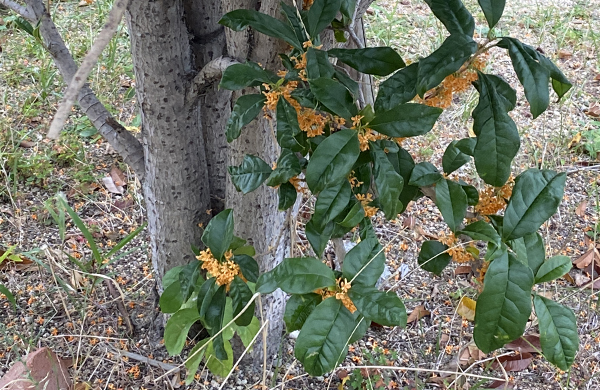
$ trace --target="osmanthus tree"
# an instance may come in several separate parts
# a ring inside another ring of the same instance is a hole
[[[450,33],[437,50],[409,66],[389,47],[324,50],[320,35],[325,29],[342,30],[352,17],[354,2],[316,0],[304,11],[282,4],[283,21],[255,10],[237,9],[225,14],[219,23],[234,31],[252,31],[285,41],[287,48],[278,55],[283,67],[276,72],[250,61],[229,66],[220,81],[221,90],[242,91],[226,124],[227,141],[233,142],[249,130],[244,128],[258,116],[267,116],[273,131],[267,135],[281,147],[273,166],[254,154],[246,154],[241,164],[228,167],[232,183],[244,195],[265,186],[277,189],[279,210],[292,208],[299,192],[309,191],[316,199],[314,210],[304,229],[315,257],[287,258],[273,269],[256,277],[257,268],[244,241],[234,236],[232,212],[227,210],[211,220],[203,238],[207,247],[189,267],[205,269],[207,278],[187,280],[183,271],[173,285],[198,283],[197,292],[181,296],[175,286],[163,303],[175,302],[193,315],[191,322],[200,320],[213,336],[203,341],[213,358],[224,364],[230,356],[226,334],[231,318],[237,326],[252,323],[243,311],[253,303],[254,293],[268,294],[280,289],[290,295],[284,314],[287,331],[300,330],[294,354],[311,376],[330,372],[345,358],[350,344],[362,337],[372,321],[388,326],[405,326],[407,310],[395,292],[377,290],[376,283],[384,269],[385,255],[369,217],[379,210],[390,220],[398,217],[412,200],[424,195],[433,199],[452,234],[422,244],[418,261],[422,268],[439,275],[454,257],[462,261],[481,257],[483,287],[476,301],[474,341],[485,354],[522,336],[534,308],[537,318],[544,357],[564,371],[571,367],[578,347],[577,323],[571,310],[536,293],[536,285],[561,277],[572,267],[568,257],[558,256],[546,259],[544,243],[537,229],[555,213],[562,198],[566,175],[549,170],[529,169],[512,178],[512,162],[520,147],[519,131],[508,113],[516,106],[516,91],[499,76],[482,71],[482,57],[492,46],[507,50],[535,118],[548,108],[550,83],[560,99],[572,86],[556,66],[534,48],[511,37],[494,37],[493,29],[504,11],[504,0],[479,0],[491,33],[479,42],[473,39],[475,20],[460,0],[426,0],[429,7]],[[444,153],[441,170],[428,162],[416,163],[403,145],[404,138],[421,136],[431,130],[453,92],[473,82],[480,99],[472,113],[474,137],[452,140]],[[363,73],[390,77],[381,83],[374,105],[361,102],[358,84],[336,65],[343,63]],[[340,269],[322,259],[328,241],[345,235],[356,228],[361,241],[345,255]],[[483,191],[450,175],[472,159],[483,186]],[[460,244],[463,237],[487,245],[481,254],[477,247]],[[183,322],[171,320],[166,333],[180,329]],[[468,208],[474,208],[466,222]]]

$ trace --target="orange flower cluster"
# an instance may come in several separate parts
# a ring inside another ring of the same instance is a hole
[[[307,193],[308,191],[307,187],[302,184],[303,180],[299,178],[297,177],[299,176],[293,176],[289,181],[295,188],[297,192],[302,193]]]
[[[206,270],[211,276],[216,278],[216,282],[219,286],[226,285],[226,290],[229,292],[230,284],[236,276],[240,276],[244,281],[245,279],[241,272],[239,265],[232,261],[233,255],[232,250],[225,252],[225,260],[222,262],[218,261],[212,254],[209,247],[205,251],[201,251],[197,259],[203,262],[201,268]]]
[[[359,181],[354,175],[354,173],[356,172],[352,171],[350,177],[349,176],[349,181],[351,185],[351,188],[354,188],[362,185],[364,182]]]
[[[483,261],[483,262],[480,268],[478,269],[479,275],[476,279],[481,285],[482,286],[483,286],[485,274],[486,274],[488,267],[489,269],[490,262],[488,261]]]
[[[295,99],[292,98],[291,93],[296,89],[298,85],[298,81],[289,81],[285,84],[280,86],[273,89],[271,85],[264,83],[263,85],[265,89],[263,92],[267,99],[263,108],[264,112],[271,111],[275,111],[277,107],[278,99],[282,96],[289,102],[293,105],[292,101],[298,104]]]
[[[345,278],[342,282],[341,278],[336,279],[337,285],[335,290],[323,289],[319,289],[315,290],[315,293],[320,294],[324,300],[330,297],[333,297],[341,301],[344,306],[352,313],[353,313],[357,310],[354,304],[347,294],[349,289],[351,288],[351,284]]]
[[[424,100],[417,96],[416,101],[432,107],[447,108],[451,105],[453,94],[463,92],[469,88],[473,82],[477,80],[477,70],[482,70],[486,64],[486,56],[481,56],[474,59],[472,63],[470,63],[468,67],[464,66],[457,72],[446,77],[439,86],[425,93]]]
[[[369,141],[375,141],[386,137],[368,128],[362,126],[361,120],[365,117],[361,115],[357,115],[352,117],[353,125],[352,129],[356,129],[358,133],[359,145],[361,151],[365,151],[369,149]]]
[[[438,239],[440,242],[450,247],[447,252],[452,258],[452,260],[458,263],[463,263],[468,262],[474,259],[473,255],[469,252],[461,245],[456,245],[458,241],[454,233],[450,233],[450,235],[446,236],[445,232],[441,232]]]
[[[480,191],[479,202],[475,207],[475,211],[480,214],[487,215],[492,215],[502,210],[504,210],[507,204],[507,199],[510,199],[514,185],[514,180],[511,176],[507,182],[503,187],[498,188],[490,186],[486,186],[483,191]]]
[[[372,196],[371,194],[361,195],[363,194],[355,194],[356,197],[361,203],[365,212],[366,217],[369,218],[373,217],[377,213],[378,209],[377,207],[369,206],[368,204],[373,201]]]
[[[312,5],[314,2],[314,0],[303,0],[303,8],[304,10],[308,10]]]

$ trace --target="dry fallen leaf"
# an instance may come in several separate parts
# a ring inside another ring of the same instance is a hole
[[[592,117],[600,117],[600,105],[595,103],[591,105],[585,113],[589,116]]]
[[[454,272],[455,276],[458,275],[470,274],[472,270],[472,267],[468,265],[463,265],[457,267]]]
[[[431,314],[431,312],[426,309],[423,305],[419,305],[411,312],[407,319],[407,323],[411,323],[412,322],[417,321],[423,317]]]
[[[565,50],[559,50],[558,53],[558,58],[562,59],[570,57],[574,54],[573,53],[569,51]]]
[[[109,176],[101,178],[104,185],[109,192],[122,195],[124,192],[124,188],[121,186],[117,186],[114,181],[112,177]]]
[[[500,362],[506,371],[522,371],[526,369],[531,363],[533,359],[532,355],[529,353],[521,353],[521,354],[502,356],[496,359],[492,364],[492,368],[496,370],[501,370],[498,362]]]
[[[486,385],[487,388],[492,389],[509,390],[514,388],[515,384],[512,380],[507,382],[503,380],[497,380],[488,385]]]
[[[540,353],[541,350],[540,339],[539,335],[524,335],[518,339],[505,345],[504,348],[510,350],[517,351],[521,353]]]
[[[458,361],[461,366],[470,365],[476,362],[486,358],[487,355],[480,350],[472,340],[465,348],[463,348],[459,355]]]
[[[113,180],[116,186],[124,186],[128,183],[124,174],[118,167],[114,166],[113,166],[110,172],[110,176]]]
[[[577,207],[575,211],[575,214],[580,217],[582,217],[586,214],[585,213],[587,206],[587,200],[583,200]]]
[[[35,146],[35,142],[26,140],[22,140],[21,142],[20,140],[19,146],[23,148],[30,148],[34,146]]]
[[[573,263],[577,268],[582,269],[586,268],[596,257],[598,262],[600,259],[600,254],[596,248],[591,248],[576,260],[573,261]]]
[[[469,321],[474,321],[475,315],[476,301],[468,297],[463,296],[458,305],[456,310],[457,314],[461,315],[465,319]]]
[[[581,132],[578,132],[570,141],[568,144],[568,148],[570,149],[574,146],[578,145],[581,142],[582,136]]]

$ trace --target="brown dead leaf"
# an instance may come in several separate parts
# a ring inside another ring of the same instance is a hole
[[[7,254],[6,250],[0,249],[0,258],[5,257],[0,263],[0,270],[8,269],[15,270],[21,272],[27,271],[35,266],[34,261],[22,255],[11,252]]]
[[[497,380],[488,385],[486,385],[486,387],[492,389],[509,390],[514,388],[515,384],[512,380],[507,382],[503,380]]]
[[[110,172],[110,175],[114,182],[116,186],[124,186],[128,183],[124,174],[118,167],[114,166],[113,166]]]
[[[573,53],[569,51],[565,50],[559,50],[557,54],[558,54],[558,58],[563,59],[570,57],[574,54]]]
[[[450,336],[448,334],[444,333],[442,333],[442,335],[440,337],[440,342],[439,340],[440,345],[445,345],[450,340]]]
[[[23,148],[31,148],[35,146],[35,142],[27,140],[22,140],[21,142],[20,140],[19,146]]]
[[[461,366],[470,365],[476,362],[486,358],[487,355],[477,348],[476,344],[472,340],[466,347],[462,349],[459,355],[458,361]]]
[[[417,321],[423,317],[428,316],[432,313],[426,309],[423,305],[419,305],[411,312],[407,319],[407,323],[411,323],[412,322]]]
[[[474,321],[476,305],[476,301],[468,297],[463,296],[460,301],[457,307],[456,312],[464,318],[471,322]]]
[[[595,103],[591,105],[585,113],[589,116],[592,117],[596,117],[594,118],[600,117],[600,105],[596,103]]]
[[[107,190],[112,193],[122,195],[124,192],[124,188],[121,186],[117,186],[114,181],[112,177],[108,176],[102,178],[102,181]]]
[[[342,369],[337,371],[337,375],[340,380],[342,380],[347,377],[349,376],[349,374],[347,370]]]
[[[403,220],[402,225],[404,228],[411,229],[411,230],[415,227],[416,223],[416,218],[412,215],[407,215]]]
[[[600,261],[600,254],[599,254],[597,249],[595,248],[591,248],[576,260],[573,261],[573,263],[576,267],[580,269],[584,269],[586,267],[596,258]]]
[[[587,200],[583,200],[577,207],[575,211],[575,214],[580,217],[582,217],[586,214],[585,213],[587,206]]]
[[[454,272],[455,276],[458,275],[466,275],[471,273],[472,269],[472,267],[467,265],[463,265],[457,267]]]
[[[496,370],[500,370],[500,366],[498,362],[500,362],[506,371],[522,371],[526,369],[531,363],[533,359],[532,355],[529,353],[523,353],[521,354],[502,356],[495,360],[492,364],[492,368]]]
[[[577,284],[576,283],[573,277],[570,273],[568,273],[564,275],[563,278],[573,285]]]
[[[540,353],[541,350],[540,339],[539,335],[535,335],[525,335],[514,341],[505,345],[504,348],[522,353]]]

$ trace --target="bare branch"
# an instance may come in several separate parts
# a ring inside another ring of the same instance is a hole
[[[202,95],[212,84],[214,82],[220,78],[225,70],[231,65],[240,63],[236,60],[231,58],[220,56],[220,57],[213,59],[204,66],[195,77],[189,90],[186,95],[186,107],[193,107],[197,101],[200,95]]]
[[[141,181],[145,172],[143,147],[133,134],[128,131],[115,120],[95,95],[87,83],[81,90],[78,97],[80,107],[100,133],[131,168],[135,171]],[[43,0],[26,0],[28,11],[34,15],[34,22],[40,21],[40,34],[48,51],[52,57],[64,80],[68,85],[77,71],[77,65],[48,13],[46,11]]]
[[[0,4],[1,4],[20,15],[21,16],[31,22],[35,22],[35,17],[32,12],[29,11],[26,7],[19,4],[12,0],[0,0]]]
[[[108,44],[116,31],[129,2],[129,0],[115,0],[112,8],[108,16],[107,21],[103,28],[98,35],[86,57],[83,60],[81,65],[72,79],[66,91],[62,101],[54,117],[47,135],[50,139],[57,139],[67,119],[73,105],[77,98],[79,92],[85,83],[94,66],[95,66],[101,53]]]

